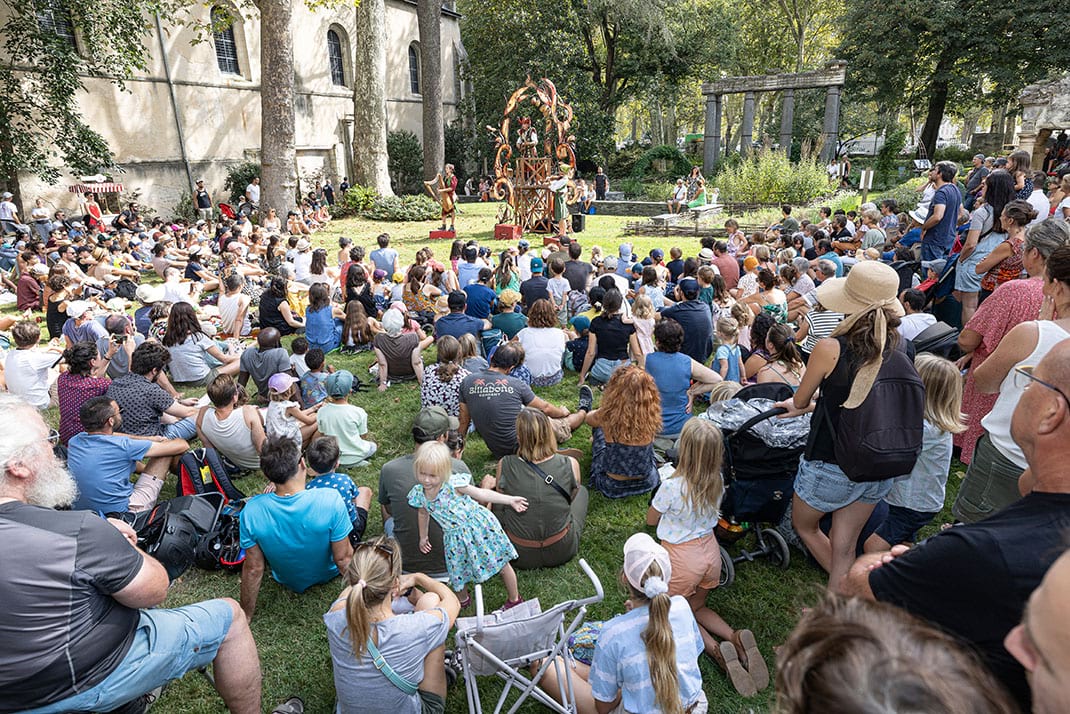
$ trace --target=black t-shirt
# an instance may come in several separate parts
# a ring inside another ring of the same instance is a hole
[[[684,330],[684,340],[680,351],[702,364],[706,363],[712,352],[713,325],[711,311],[706,304],[698,300],[686,300],[667,308],[662,311],[662,317],[676,320]]]
[[[204,266],[197,262],[191,260],[187,265],[184,272],[184,279],[196,282],[203,282],[203,279],[197,274],[200,272],[204,272],[205,270]]]
[[[293,334],[296,330],[288,324],[279,309],[279,306],[287,302],[285,298],[279,298],[274,296],[269,293],[264,293],[261,298],[259,309],[259,321],[261,329],[269,327],[273,327],[279,330],[280,334],[285,335]]]
[[[530,307],[539,299],[550,299],[549,293],[547,289],[548,280],[543,274],[537,274],[522,283],[519,288],[522,298],[525,315]]]
[[[678,259],[667,262],[666,266],[670,274],[670,282],[677,283],[684,269],[684,262],[682,259]]]
[[[0,541],[5,545],[0,560],[0,600],[4,611],[0,626],[0,713],[23,711],[56,702],[101,683],[120,663],[130,648],[139,620],[139,611],[121,605],[110,596],[132,583],[142,566],[142,556],[106,521],[86,511],[60,512],[16,502],[0,503]]]
[[[205,209],[211,208],[211,201],[210,196],[206,190],[202,189],[196,192],[196,201],[198,208]]]
[[[597,342],[596,359],[620,360],[628,358],[629,337],[635,332],[634,325],[623,323],[618,315],[608,319],[600,315],[591,320],[590,333],[596,336]]]
[[[570,290],[585,292],[590,275],[593,271],[591,264],[583,261],[575,260],[567,260],[565,263],[565,270],[563,276],[570,284]]]
[[[833,464],[837,463],[834,451],[834,437],[839,421],[843,403],[847,400],[858,367],[857,360],[847,346],[846,337],[835,338],[840,345],[840,356],[832,372],[821,383],[820,392],[811,421],[811,427],[804,457],[809,461],[818,460]]]
[[[604,193],[607,189],[607,177],[603,174],[596,174],[594,179],[595,187],[596,191]]]
[[[906,554],[869,573],[869,584],[877,600],[901,607],[975,646],[988,666],[1017,699],[1024,711],[1030,711],[1030,692],[1023,668],[1003,646],[1005,635],[1019,623],[1030,594],[1038,586],[1049,567],[1066,550],[1066,535],[1070,527],[1070,494],[1032,493],[981,522],[947,529],[921,543]]]

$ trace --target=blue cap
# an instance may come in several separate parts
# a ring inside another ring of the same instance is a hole
[[[683,293],[698,293],[700,289],[699,283],[694,278],[684,278],[676,284]]]
[[[353,374],[347,370],[339,370],[327,376],[325,380],[325,388],[328,395],[333,398],[340,397],[346,397],[351,393],[354,380]]]
[[[544,263],[542,259],[538,257],[533,257],[530,262],[530,269],[532,273],[542,273],[544,269]]]
[[[577,315],[572,319],[570,323],[577,332],[581,332],[590,328],[590,319],[583,315]]]

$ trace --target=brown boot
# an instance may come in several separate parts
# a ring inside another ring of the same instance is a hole
[[[727,641],[722,641],[711,657],[728,676],[737,692],[744,697],[754,696],[757,692],[757,688],[751,676],[743,666],[739,659],[734,645]]]
[[[768,687],[770,681],[768,668],[756,643],[753,633],[749,630],[735,630],[731,641],[739,658],[745,665],[758,692]]]

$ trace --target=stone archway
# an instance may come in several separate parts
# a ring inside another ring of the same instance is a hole
[[[744,93],[744,105],[740,149],[744,155],[749,152],[753,131],[755,97],[759,92],[782,91],[783,95],[780,135],[780,147],[790,151],[795,89],[827,88],[823,132],[822,160],[834,160],[838,142],[840,99],[845,79],[847,62],[840,60],[830,60],[822,70],[799,73],[788,73],[727,78],[702,84],[702,92],[706,99],[704,143],[704,174],[711,175],[721,153],[722,95]]]
[[[1018,149],[1027,151],[1032,155],[1032,166],[1039,166],[1042,161],[1047,141],[1054,131],[1070,129],[1070,74],[1059,79],[1027,86],[1018,97],[1022,112],[1021,127],[1018,134]]]

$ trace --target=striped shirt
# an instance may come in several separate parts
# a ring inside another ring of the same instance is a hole
[[[805,314],[803,318],[809,326],[808,332],[801,345],[801,350],[807,354],[812,352],[818,340],[829,337],[845,316],[841,313],[828,311],[811,311]]]

